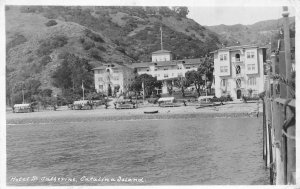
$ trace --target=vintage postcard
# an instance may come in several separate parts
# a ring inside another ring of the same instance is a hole
[[[152,3],[137,0],[130,3],[110,2],[69,1],[40,3],[28,1],[3,3],[3,57],[3,91],[5,102],[3,129],[3,170],[1,179],[3,187],[30,186],[145,186],[186,185],[190,186],[235,185],[296,185],[297,176],[296,171],[296,94],[295,63],[297,6],[296,2],[275,1],[272,5],[267,1],[242,2],[238,1],[216,1],[212,4],[207,1],[174,2],[169,4],[156,1]]]

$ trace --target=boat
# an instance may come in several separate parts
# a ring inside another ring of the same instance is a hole
[[[153,114],[158,113],[158,110],[153,110],[155,111],[144,111],[145,114]]]
[[[211,102],[211,99],[214,97],[212,96],[202,96],[198,98],[198,100],[200,104],[201,105],[195,108],[198,109],[206,107],[213,107],[223,105],[222,101],[221,103]]]
[[[179,104],[175,102],[175,98],[173,97],[163,97],[159,99],[158,102],[160,107],[177,107],[181,106]]]
[[[13,113],[27,113],[35,111],[33,109],[33,108],[32,104],[15,104],[13,107]]]
[[[114,103],[115,107],[115,109],[133,109],[137,108],[137,103],[133,102],[131,101],[133,100],[127,99],[129,100],[122,99],[124,100],[118,100],[118,101]]]

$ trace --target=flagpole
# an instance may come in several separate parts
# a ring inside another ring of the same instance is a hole
[[[22,87],[22,91],[23,101],[23,105],[24,103],[24,94],[23,85]]]
[[[160,27],[161,35],[161,50],[163,50],[163,46],[162,37],[162,26]]]
[[[84,88],[83,81],[82,79],[82,84],[83,96],[83,101],[84,99]]]
[[[143,105],[145,102],[145,94],[144,85],[144,81],[142,82],[143,94]]]

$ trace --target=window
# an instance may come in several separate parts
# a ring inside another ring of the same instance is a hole
[[[149,72],[149,69],[147,69],[147,72]]]
[[[247,52],[247,59],[253,59],[255,57],[254,52]]]
[[[256,78],[254,77],[252,77],[248,79],[248,85],[253,86],[257,85],[256,84]]]
[[[239,65],[237,65],[236,68],[236,74],[240,74],[241,73],[241,69]]]
[[[164,68],[164,70],[168,70],[168,68]]]
[[[104,78],[100,77],[98,79],[99,82],[103,81],[103,79]]]
[[[182,73],[178,73],[178,77],[182,77],[184,75]]]
[[[221,73],[225,73],[228,72],[228,66],[220,66],[220,71]]]
[[[172,73],[172,76],[174,76],[174,73]]]
[[[236,81],[236,88],[241,88],[241,81],[242,80],[238,79]]]
[[[168,74],[164,74],[164,78],[168,78]]]
[[[221,87],[226,87],[227,82],[226,79],[222,79],[221,82]]]
[[[157,69],[153,70],[156,71],[157,71]]]
[[[99,89],[102,90],[103,90],[103,85],[99,85]]]
[[[186,67],[186,69],[190,69],[190,67]]]
[[[221,54],[220,57],[220,61],[226,61],[227,59],[227,54]]]
[[[227,55],[225,53],[224,55],[224,61],[228,60],[227,59]]]
[[[255,64],[249,64],[248,63],[247,68],[248,71],[255,70]]]
[[[238,63],[240,60],[240,54],[235,54],[235,58]]]

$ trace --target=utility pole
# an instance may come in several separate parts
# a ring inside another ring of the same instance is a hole
[[[289,16],[288,7],[286,6],[284,6],[282,15],[284,19],[284,41],[285,55],[285,59],[286,75],[286,79],[289,81],[291,78],[291,72],[292,68],[291,61],[290,41],[289,21]],[[287,98],[291,98],[292,96],[289,88],[287,85]]]

